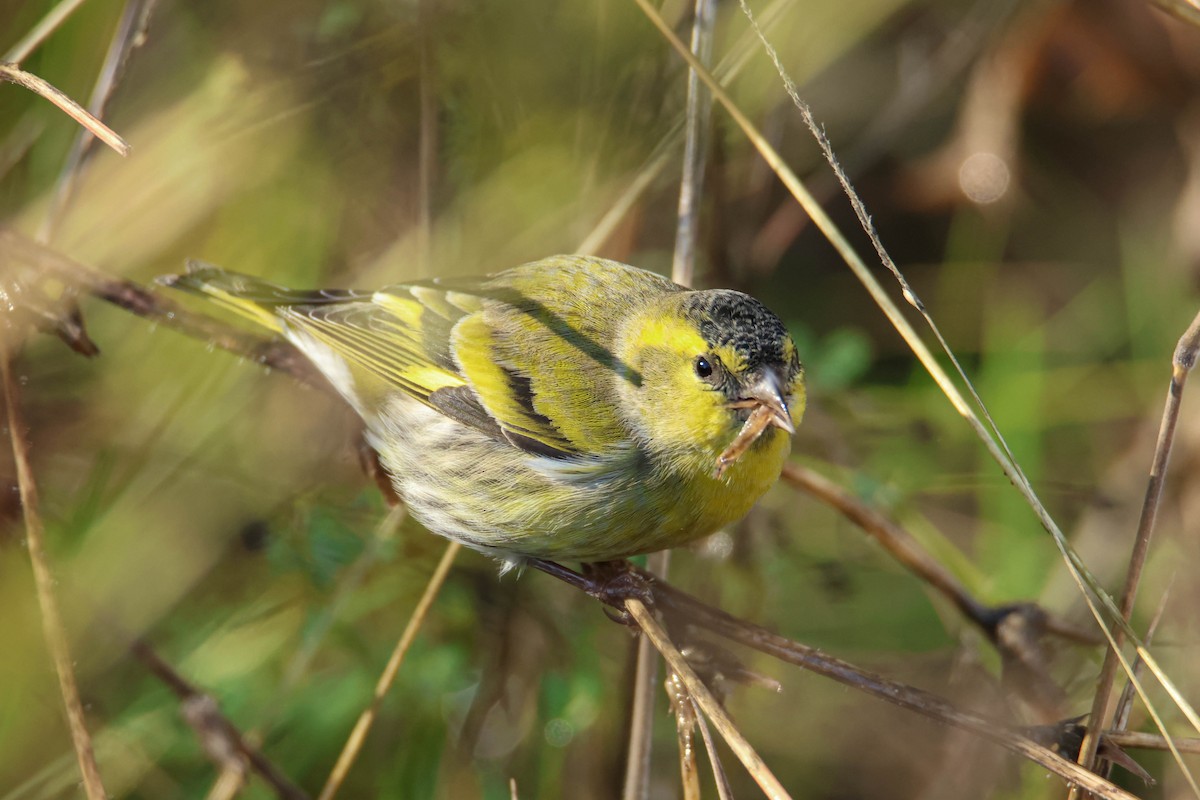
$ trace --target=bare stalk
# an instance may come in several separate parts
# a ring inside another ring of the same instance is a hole
[[[637,623],[685,685],[692,699],[708,718],[769,798],[791,798],[788,793],[747,741],[709,690],[699,678],[683,656],[671,641],[662,627],[639,599],[625,600],[625,609]]]
[[[95,757],[93,745],[80,698],[68,641],[54,590],[54,583],[45,546],[44,529],[40,515],[39,498],[29,458],[29,444],[25,432],[26,428],[19,402],[17,383],[13,378],[9,352],[0,351],[0,371],[2,375],[8,426],[11,441],[26,529],[26,540],[35,581],[44,637],[58,677],[60,691],[85,792],[89,800],[103,800],[107,797]]]
[[[88,111],[98,119],[103,117],[107,104],[118,84],[130,53],[144,38],[149,16],[157,0],[127,0],[117,29],[111,41],[102,67],[95,83],[88,105]],[[49,210],[38,231],[38,241],[49,242],[71,199],[76,183],[89,155],[94,138],[85,131],[78,131],[59,176]]]
[[[710,93],[695,70],[689,68],[685,120],[685,138],[677,216],[676,237],[672,268],[672,280],[680,285],[692,286],[695,270],[695,256],[700,200],[702,195],[707,145],[707,134],[710,122],[712,101]],[[715,0],[695,0],[690,48],[696,59],[707,68],[711,62],[713,31],[715,24]]]
[[[1200,314],[1198,314],[1180,339],[1173,358],[1171,377],[1141,513],[1120,602],[1120,617],[1128,623],[1131,617],[1158,512],[1166,472],[1175,435],[1184,386],[1200,350]],[[1108,726],[1112,708],[1112,688],[1118,665],[1117,652],[1124,642],[1124,628],[1116,628],[1112,634],[1112,647],[1107,651],[1100,673],[1089,718],[1089,729],[1079,755],[1079,763],[1089,768],[1094,768],[1098,742],[1095,732]]]
[[[413,612],[388,662],[377,683],[371,703],[361,714],[327,780],[317,800],[332,800],[341,786],[358,755],[386,694],[393,683],[405,656],[422,625],[461,547],[460,543],[451,541],[448,545]]]
[[[123,156],[128,155],[131,147],[118,135],[76,102],[42,78],[21,69],[14,63],[0,61],[0,80],[5,80],[28,89],[48,100],[119,154]]]

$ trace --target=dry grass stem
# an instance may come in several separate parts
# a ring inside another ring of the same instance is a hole
[[[711,96],[695,71],[689,69],[685,117],[685,139],[677,214],[676,234],[671,277],[674,282],[686,286],[693,285],[700,201],[703,193],[704,169],[707,152],[707,135],[711,113]],[[707,67],[711,62],[713,35],[715,24],[715,0],[695,0],[691,40],[691,50],[699,62]]]
[[[733,723],[724,710],[671,641],[662,627],[640,600],[630,599],[625,602],[625,609],[662,655],[672,670],[679,675],[692,699],[711,722],[769,798],[789,798],[790,796]]]
[[[1156,734],[1118,730],[1109,730],[1104,732],[1104,739],[1122,748],[1168,751],[1171,749],[1166,739]],[[1200,738],[1175,737],[1171,740],[1179,752],[1190,754],[1200,754]]]
[[[831,679],[875,697],[942,723],[974,733],[1042,766],[1069,782],[1078,783],[1100,797],[1129,799],[1133,796],[1000,722],[958,709],[937,695],[887,679],[716,609],[666,584],[653,584],[655,600],[664,613],[680,615],[681,621],[704,628],[750,648]]]
[[[119,154],[123,156],[128,155],[130,147],[123,139],[80,105],[42,78],[21,69],[14,63],[0,62],[0,80],[5,80],[30,90],[48,100]]]
[[[108,103],[119,82],[131,51],[143,41],[150,14],[157,0],[127,0],[117,29],[111,41],[88,103],[88,112],[98,118],[102,118]],[[74,140],[58,179],[48,212],[39,229],[37,239],[42,242],[49,242],[70,201],[76,181],[91,149],[90,145],[96,139],[81,130]]]
[[[717,790],[719,800],[732,800],[732,790],[716,747],[716,743],[708,724],[703,715],[697,714],[696,720],[699,727],[713,773],[714,780]]]
[[[332,800],[343,782],[358,755],[377,714],[382,701],[394,681],[405,656],[422,625],[461,547],[459,542],[448,542],[445,552],[434,571],[377,683],[371,703],[362,713],[346,742],[319,796],[319,800]]]
[[[436,82],[432,20],[435,5],[432,0],[418,0],[419,99],[420,117],[418,148],[418,166],[417,199],[418,214],[416,235],[417,239],[418,274],[422,277],[431,277],[431,247],[433,224],[432,199],[438,159],[439,142],[438,133],[438,97],[435,92]]]
[[[648,797],[655,700],[657,696],[657,675],[658,659],[656,651],[647,637],[638,637],[629,736],[626,750],[627,758],[621,800],[643,800]],[[649,555],[647,563],[649,572],[665,580],[669,572],[671,550],[664,550]]]
[[[701,793],[695,743],[695,729],[698,716],[698,712],[678,674],[670,670],[663,684],[675,719],[676,736],[679,753],[682,793],[685,800],[699,800]]]
[[[0,351],[0,372],[2,376],[8,426],[25,524],[25,538],[33,571],[44,637],[54,665],[85,793],[90,800],[102,800],[107,797],[95,758],[92,740],[88,731],[73,666],[68,640],[54,591],[54,582],[45,545],[45,536],[39,508],[39,498],[29,458],[29,444],[25,434],[26,428],[20,405],[17,383],[12,374],[11,353]]]
[[[1163,414],[1129,566],[1121,596],[1120,611],[1122,619],[1128,622],[1131,617],[1156,520],[1178,419],[1183,392],[1187,378],[1195,364],[1200,346],[1200,314],[1198,314],[1180,339],[1173,358],[1171,375]],[[1089,721],[1089,730],[1080,752],[1079,763],[1094,768],[1099,739],[1094,732],[1108,727],[1112,706],[1112,689],[1118,662],[1119,650],[1123,645],[1123,630],[1117,629],[1112,634],[1112,648],[1107,652],[1098,679]],[[1135,685],[1131,674],[1131,685]]]
[[[1134,689],[1132,683],[1127,682],[1117,701],[1112,730],[1125,730],[1128,725],[1133,703]],[[1144,640],[1147,647],[1151,646],[1159,625],[1166,611],[1167,605],[1175,579],[1173,574],[1160,598],[1159,603],[1147,628]],[[1139,657],[1133,664],[1134,675],[1140,677],[1144,664]]]
[[[704,168],[707,151],[707,135],[711,114],[711,97],[695,72],[689,70],[685,120],[685,139],[677,214],[676,236],[671,279],[680,285],[691,286],[694,279],[699,210],[703,191]],[[639,637],[638,642],[626,770],[622,796],[627,800],[647,797],[656,692],[657,655],[646,637]],[[713,32],[715,27],[715,0],[695,0],[691,45],[693,53],[706,66],[711,63]],[[652,573],[665,580],[669,574],[670,550],[651,554],[648,564]],[[657,174],[657,169],[646,169],[642,174]],[[665,152],[659,167],[666,163]]]

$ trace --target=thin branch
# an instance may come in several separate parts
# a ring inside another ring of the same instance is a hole
[[[1114,715],[1113,730],[1126,730],[1128,726],[1135,692],[1131,682],[1127,682],[1118,699]],[[1168,602],[1175,579],[1174,573],[1167,584],[1160,598],[1159,603],[1147,628],[1144,640],[1147,647],[1151,646],[1152,642],[1166,611]],[[1135,660],[1133,667],[1135,676],[1140,676],[1144,664],[1140,658]]]
[[[128,155],[130,147],[123,139],[80,105],[42,78],[21,69],[16,64],[0,61],[0,80],[5,80],[30,90],[51,102],[119,154],[123,156]]]
[[[711,114],[711,95],[696,72],[689,68],[688,75],[685,121],[685,141],[678,203],[676,235],[672,269],[672,280],[680,285],[692,286],[695,269],[695,245],[697,237],[700,200],[702,195],[707,147],[707,136]],[[706,67],[710,65],[715,23],[715,0],[695,0],[690,50],[698,61]]]
[[[422,625],[433,602],[441,588],[461,546],[458,542],[452,541],[447,544],[446,549],[415,608],[377,683],[371,703],[361,714],[328,778],[317,800],[332,800],[341,786],[358,755],[380,707],[396,676],[406,654]]]
[[[681,678],[693,700],[710,720],[762,789],[769,798],[789,798],[790,796],[740,732],[667,635],[665,631],[640,600],[629,599],[624,602],[625,609],[637,623],[645,635],[649,638],[676,674]]]
[[[250,745],[237,729],[220,711],[214,699],[191,684],[157,653],[145,640],[137,639],[130,647],[131,651],[150,671],[180,699],[185,718],[197,733],[205,749],[219,766],[226,767],[234,757],[245,760],[252,770],[266,781],[279,797],[289,800],[308,800],[308,795],[295,785],[256,748]]]
[[[1167,742],[1163,737],[1156,734],[1115,730],[1104,731],[1104,739],[1123,748],[1134,748],[1152,750],[1167,751],[1171,749]],[[1177,737],[1172,740],[1179,753],[1200,754],[1200,738],[1189,738]]]
[[[711,96],[695,72],[689,69],[685,118],[685,140],[678,205],[676,237],[671,280],[681,285],[691,286],[694,278],[695,244],[697,238],[699,209],[702,192],[708,130],[711,114]],[[637,800],[648,796],[650,755],[652,741],[654,700],[656,696],[657,659],[647,637],[638,639],[626,772],[622,797],[626,800]],[[713,33],[715,25],[715,0],[695,0],[691,44],[692,51],[706,67],[711,61]],[[649,570],[664,580],[669,575],[670,551],[664,550],[650,555]]]
[[[434,90],[436,80],[432,23],[434,0],[418,0],[419,122],[417,199],[418,210],[417,231],[418,270],[421,277],[431,276],[432,199],[438,152],[438,119],[437,96]]]
[[[641,578],[659,610],[674,617],[679,624],[700,627],[784,662],[795,665],[941,723],[978,735],[1044,767],[1071,783],[1077,783],[1100,797],[1134,800],[1133,796],[998,721],[960,710],[939,696],[877,675],[746,621],[734,617],[631,566],[629,570]],[[553,576],[619,610],[627,610],[627,593],[612,593],[575,571],[553,562],[530,560],[528,565]]]
[[[40,517],[39,498],[29,458],[29,446],[19,400],[17,383],[13,378],[10,360],[12,353],[0,351],[0,360],[9,434],[11,441],[26,529],[26,540],[35,581],[44,637],[54,665],[76,756],[82,776],[84,789],[89,800],[102,800],[107,797],[95,758],[92,740],[87,728],[66,633],[54,591],[54,583],[45,546],[44,528]]]
[[[127,0],[117,29],[111,41],[88,103],[88,111],[97,118],[103,118],[108,103],[124,71],[130,52],[143,41],[150,14],[157,0]],[[74,140],[58,179],[48,212],[39,229],[37,239],[43,243],[50,240],[72,196],[74,188],[95,139],[84,131],[80,131]]]
[[[1200,314],[1198,314],[1180,339],[1173,358],[1172,371],[1156,446],[1128,570],[1122,592],[1120,607],[1121,618],[1128,623],[1131,617],[1156,520],[1172,446],[1174,441],[1184,386],[1200,350]],[[1118,664],[1117,653],[1124,641],[1123,629],[1113,631],[1113,647],[1107,653],[1099,676],[1089,720],[1089,730],[1080,751],[1079,762],[1090,768],[1094,766],[1098,743],[1094,732],[1108,726],[1112,705],[1112,688]]]
[[[652,742],[655,700],[657,696],[657,675],[658,659],[652,644],[647,637],[639,637],[637,642],[636,663],[633,685],[633,695],[625,776],[621,796],[623,800],[645,800],[649,795],[650,758]],[[671,551],[665,550],[651,555],[648,560],[648,568],[651,573],[665,579],[669,569]]]
[[[695,744],[695,730],[697,721],[701,716],[697,707],[693,702],[681,677],[677,673],[670,671],[664,683],[675,720],[676,737],[678,746],[682,793],[684,800],[700,800],[700,783]],[[650,639],[643,635],[642,639]]]
[[[733,796],[731,787],[716,748],[715,741],[708,724],[703,715],[697,714],[697,723],[700,729],[712,770],[714,779],[718,794],[718,800],[732,800]]]
[[[832,679],[870,695],[939,722],[974,733],[1042,766],[1070,782],[1077,783],[1100,797],[1133,800],[1134,796],[1115,786],[997,721],[973,713],[961,711],[939,696],[874,674],[748,622],[733,617],[665,584],[654,584],[655,601],[664,612],[678,612],[687,623],[699,626],[758,651]]]

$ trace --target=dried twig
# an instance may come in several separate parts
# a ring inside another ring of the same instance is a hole
[[[417,249],[418,269],[421,277],[431,276],[432,200],[438,153],[438,118],[433,33],[433,16],[435,5],[431,0],[418,0],[417,8],[418,20],[419,102],[420,114],[418,156],[417,204],[418,208],[417,232]]]
[[[1164,751],[1170,751],[1167,741],[1163,737],[1156,734],[1115,730],[1108,730],[1104,732],[1104,739],[1123,748],[1134,748]],[[1180,753],[1200,754],[1200,738],[1175,737],[1172,741]]]
[[[718,794],[718,800],[732,800],[733,794],[728,779],[716,748],[715,741],[707,722],[702,715],[698,714],[696,718],[705,746],[713,773],[714,781]]]
[[[672,266],[672,280],[680,285],[692,286],[695,269],[695,245],[697,237],[700,200],[702,195],[708,131],[711,113],[711,95],[696,72],[689,68],[685,118],[685,138],[677,216],[676,235]],[[713,34],[715,23],[715,0],[695,0],[690,49],[698,61],[707,67],[711,61]]]
[[[1122,731],[1127,729],[1132,708],[1135,691],[1131,681],[1126,684],[1117,700],[1112,730]],[[1160,598],[1158,606],[1147,628],[1144,640],[1147,647],[1151,645],[1160,623],[1166,611],[1168,602],[1174,582],[1174,574],[1169,581]],[[1140,676],[1145,665],[1139,657],[1133,664],[1134,677]]]
[[[54,591],[54,583],[45,546],[44,530],[40,514],[38,493],[29,459],[29,444],[26,438],[24,421],[20,406],[17,384],[12,375],[11,354],[0,348],[0,361],[8,424],[26,529],[26,540],[34,577],[44,636],[58,677],[60,690],[85,791],[89,800],[102,800],[107,797],[96,761],[91,737],[88,731],[75,675],[67,637]]]
[[[1155,523],[1176,428],[1184,386],[1200,351],[1200,315],[1199,313],[1180,339],[1173,358],[1172,371],[1159,433],[1129,566],[1121,596],[1120,615],[1126,622],[1130,620]],[[1112,688],[1118,664],[1117,657],[1124,640],[1124,630],[1119,628],[1112,633],[1112,648],[1107,652],[1098,680],[1089,721],[1089,731],[1081,748],[1079,763],[1091,768],[1095,763],[1098,741],[1093,732],[1107,728],[1112,707]]]
[[[670,702],[671,710],[675,718],[676,737],[678,746],[683,800],[700,800],[700,785],[695,744],[695,731],[697,722],[701,717],[686,688],[682,679],[677,673],[670,671],[664,683]]]
[[[317,800],[331,800],[336,794],[357,757],[377,714],[383,699],[393,683],[407,651],[424,621],[461,547],[460,543],[451,541],[448,545],[413,612],[411,617],[377,683],[371,703],[361,714],[327,780]]]
[[[47,99],[119,154],[123,156],[128,155],[130,147],[123,139],[80,105],[45,80],[22,69],[14,63],[0,61],[0,80],[5,80],[23,87]]]
[[[693,285],[700,200],[702,196],[707,134],[711,115],[711,96],[694,71],[689,70],[685,122],[685,140],[677,215],[676,237],[671,280],[681,285]],[[648,638],[642,636],[638,642],[626,772],[622,797],[627,800],[647,797],[654,703],[656,692],[657,659]],[[715,27],[715,0],[695,0],[692,30],[691,49],[701,63],[708,65],[711,61],[713,32]],[[668,577],[671,551],[665,550],[650,555],[649,570],[664,580]]]
[[[623,606],[659,651],[675,673],[679,675],[692,699],[713,724],[769,798],[786,798],[791,797],[740,732],[667,635],[665,631],[640,600],[628,599]]]
[[[633,695],[626,766],[622,794],[622,800],[643,800],[648,797],[649,789],[650,757],[652,741],[655,701],[657,695],[657,675],[658,659],[652,643],[647,637],[639,637],[637,641],[636,665],[633,683]],[[669,571],[670,551],[664,550],[649,556],[647,569],[653,574],[665,579]]]
[[[1133,800],[1133,796],[1037,743],[1001,722],[959,709],[935,694],[887,679],[721,611],[668,584],[655,581],[652,575],[631,567],[652,593],[656,607],[680,624],[700,627],[780,660],[832,679],[877,698],[922,715],[932,720],[973,733],[1044,767],[1069,782],[1077,783],[1100,797]],[[556,563],[531,560],[530,565],[596,597],[614,608],[626,609],[625,600],[619,595],[611,595],[580,574]]]
[[[149,16],[157,0],[127,0],[118,28],[111,41],[105,59],[88,104],[88,111],[97,118],[102,118],[108,102],[119,81],[130,53],[144,38]],[[59,176],[48,212],[38,231],[38,241],[45,242],[50,240],[69,202],[94,138],[81,130],[74,140]]]
[[[700,626],[758,651],[832,679],[868,694],[939,722],[969,731],[1039,764],[1070,782],[1077,783],[1100,797],[1132,799],[1132,795],[1061,757],[1001,723],[972,713],[961,711],[937,695],[884,678],[781,636],[761,627],[733,617],[665,584],[654,584],[655,601],[664,612],[678,612],[687,623]]]

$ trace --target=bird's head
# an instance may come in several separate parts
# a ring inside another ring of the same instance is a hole
[[[632,320],[619,345],[635,376],[623,386],[637,417],[631,421],[650,448],[712,460],[729,455],[737,439],[735,460],[744,452],[758,453],[765,447],[786,454],[786,443],[803,413],[805,404],[803,372],[793,340],[781,320],[760,302],[741,292],[725,289],[670,293],[654,308]]]

